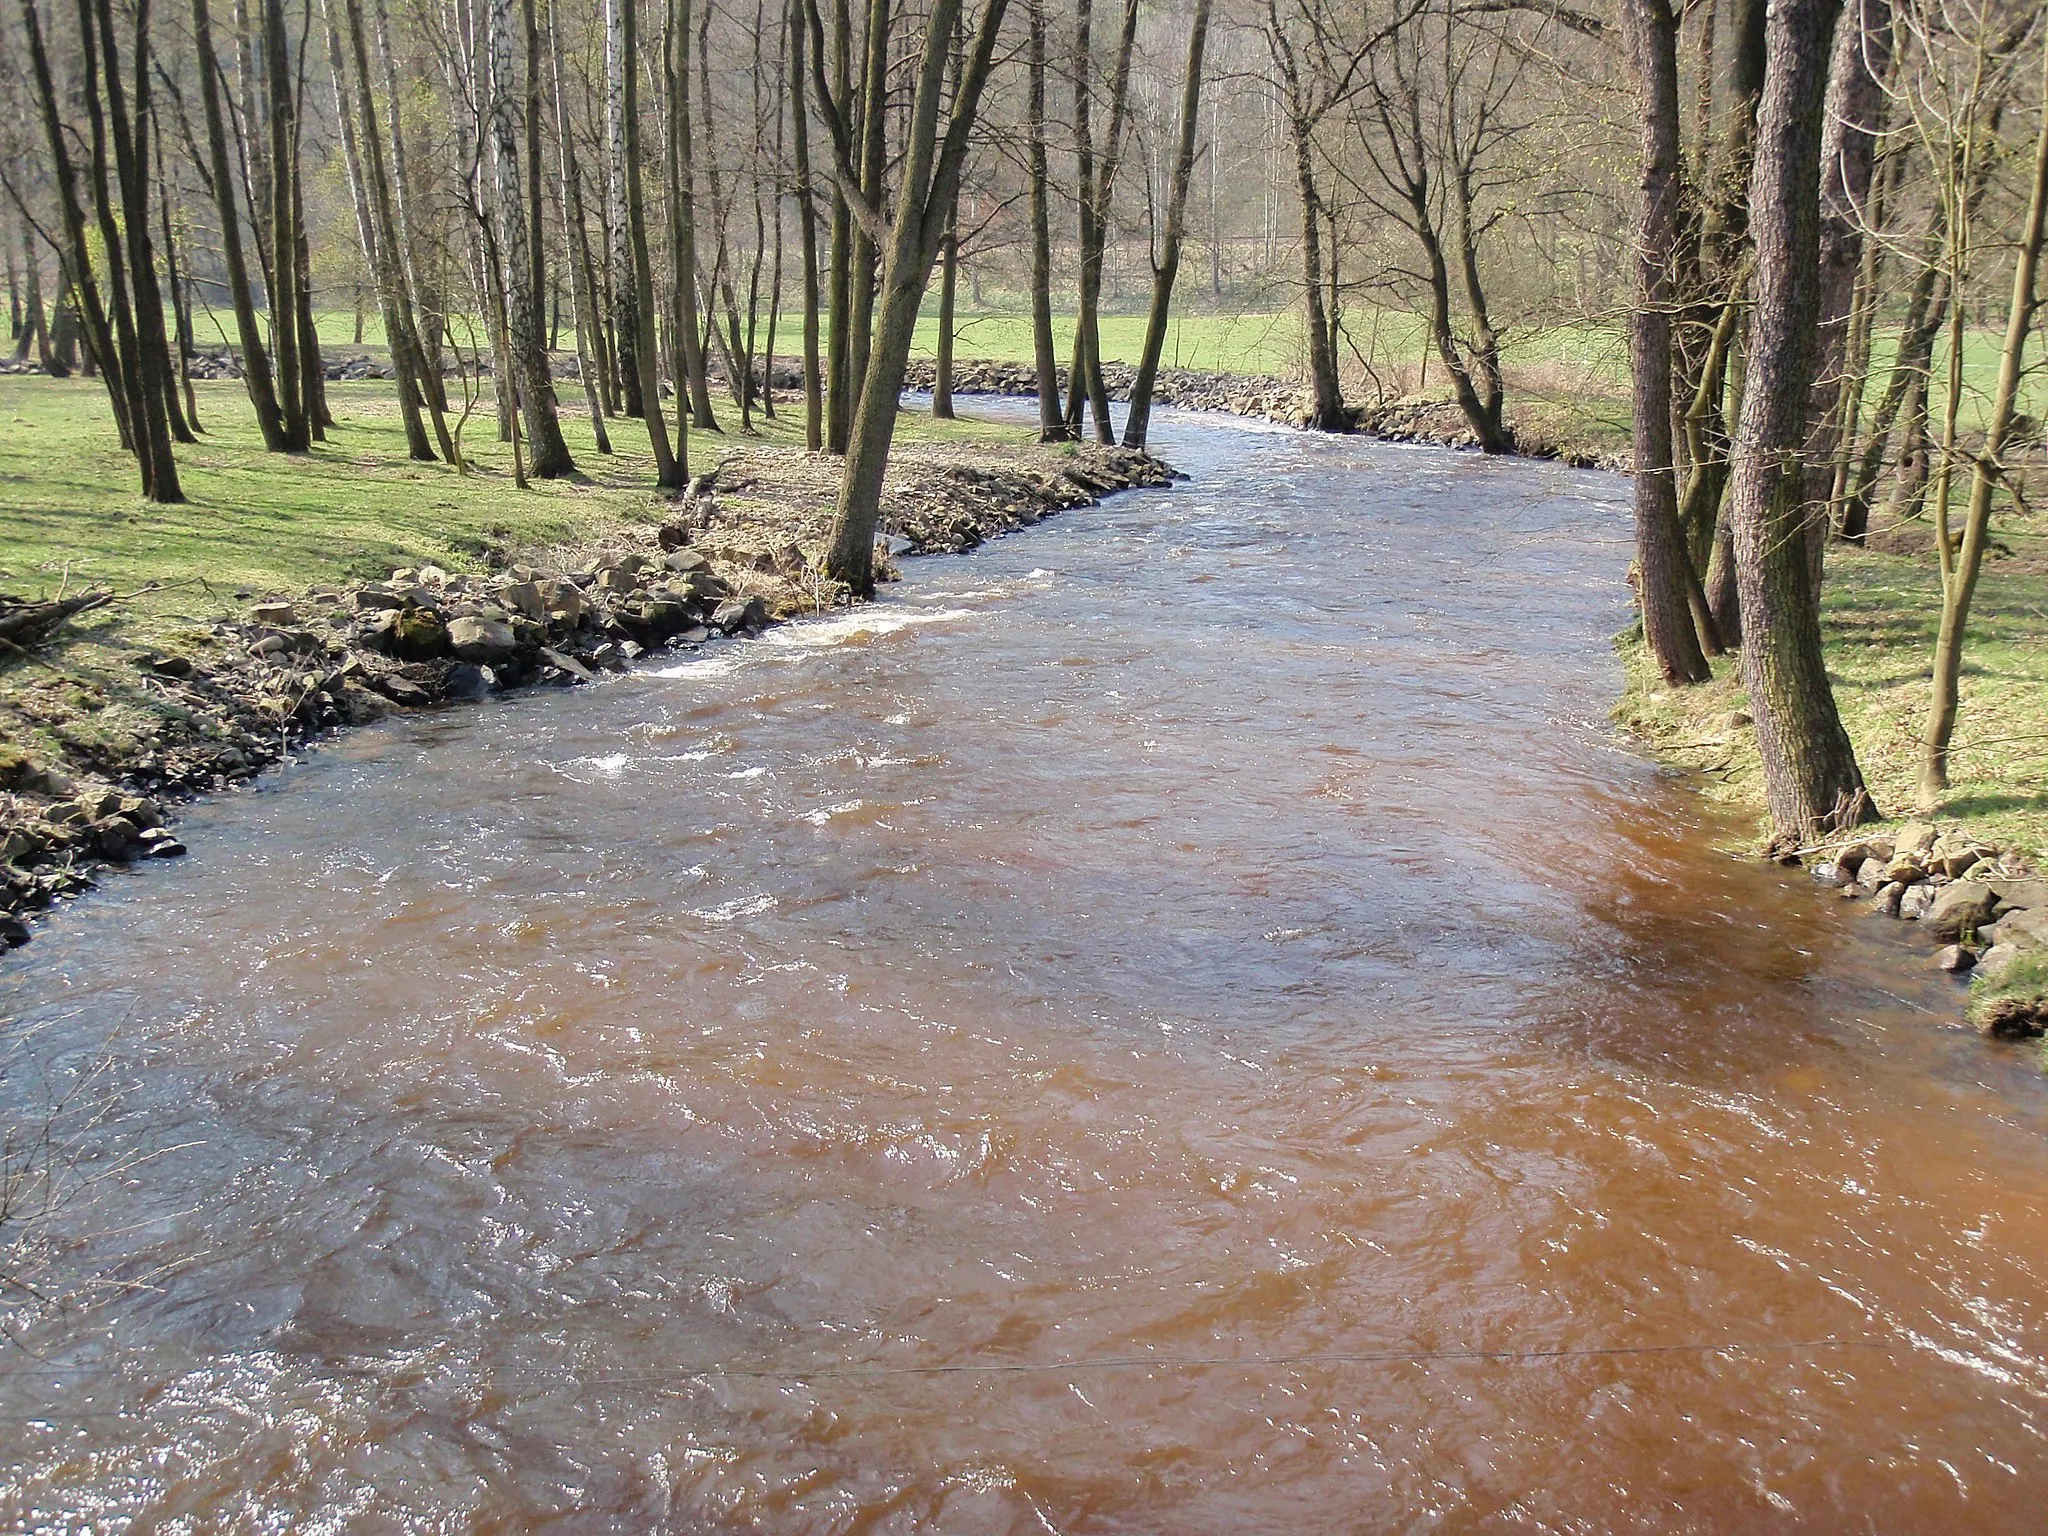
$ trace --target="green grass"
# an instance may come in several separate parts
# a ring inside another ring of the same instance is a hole
[[[651,453],[639,422],[613,422],[614,458],[600,458],[576,396],[564,398],[564,428],[583,474],[519,491],[512,485],[510,448],[498,442],[488,400],[472,416],[463,439],[474,473],[409,461],[391,384],[371,381],[329,386],[338,427],[307,456],[265,454],[239,383],[198,384],[204,440],[176,450],[187,505],[160,507],[141,500],[131,459],[120,449],[102,389],[95,382],[0,377],[0,588],[20,595],[102,583],[128,592],[153,579],[177,587],[129,611],[144,628],[232,607],[235,591],[288,592],[321,583],[386,575],[393,567],[431,561],[451,569],[473,567],[487,548],[518,549],[602,536],[608,528],[660,520],[666,507],[654,494]],[[722,403],[723,434],[692,434],[693,468],[702,473],[726,450],[763,444],[801,447],[800,415],[761,423],[753,438],[736,431],[737,411]],[[1023,429],[969,420],[939,424],[922,414],[906,413],[899,430],[905,437],[1024,441]]]
[[[1967,1014],[1974,1027],[1987,1032],[2002,1021],[2006,1032],[2019,1033],[2014,1026],[2030,1018],[2037,1032],[2041,1021],[2048,1020],[2048,951],[2031,951],[2022,954],[1991,976],[1978,975],[1971,986]],[[2044,1046],[2043,1066],[2048,1068],[2048,1046]]]
[[[2000,846],[2048,855],[2048,529],[2009,517],[1999,538],[2014,553],[1988,561],[1974,604],[1962,676],[1962,705],[1952,753],[1952,786],[1939,817],[1969,821],[1976,834]],[[1931,658],[1941,596],[1932,558],[1835,547],[1829,553],[1823,611],[1829,669],[1840,711],[1879,809],[1901,821],[1910,815],[1931,685]],[[1700,769],[1710,794],[1761,814],[1762,788],[1753,730],[1727,730],[1725,716],[1748,705],[1729,657],[1715,662],[1713,683],[1690,689],[1669,688],[1653,671],[1639,643],[1624,647],[1630,682],[1616,719],[1675,761]]]

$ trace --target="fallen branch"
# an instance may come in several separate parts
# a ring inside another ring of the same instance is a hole
[[[97,589],[59,600],[35,602],[0,595],[0,641],[16,652],[25,653],[47,641],[57,628],[78,614],[116,602],[116,596],[111,590]]]

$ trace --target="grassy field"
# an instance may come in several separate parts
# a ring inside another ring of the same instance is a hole
[[[597,456],[587,418],[565,408],[565,429],[582,474],[520,492],[512,485],[510,448],[498,442],[488,404],[471,418],[463,440],[473,473],[408,460],[391,384],[370,382],[331,385],[331,405],[340,422],[327,442],[301,458],[264,454],[239,383],[198,384],[205,439],[176,453],[188,504],[161,508],[139,498],[132,462],[120,449],[102,389],[95,382],[0,377],[0,589],[22,596],[99,584],[129,592],[154,579],[167,589],[106,613],[142,634],[224,611],[239,591],[288,593],[314,584],[387,575],[394,566],[432,562],[451,569],[473,567],[488,548],[519,549],[600,537],[612,526],[660,521],[666,505],[654,495],[651,454],[638,422],[614,423],[614,457]],[[757,436],[693,434],[693,469],[708,470],[726,448],[767,443],[801,447],[800,419],[761,423]],[[1024,439],[1021,429],[905,413],[900,430],[906,437]]]
[[[1968,819],[1978,834],[1998,844],[2048,856],[2048,531],[2037,517],[2032,525],[2009,519],[1998,535],[2007,552],[1988,562],[1973,608],[1951,768],[1953,786],[1939,815]],[[1941,593],[1932,557],[1836,548],[1830,550],[1823,612],[1831,680],[1867,782],[1880,809],[1894,820],[1910,816],[1931,686],[1931,656]],[[1715,682],[1695,689],[1671,689],[1656,675],[1639,644],[1624,647],[1631,682],[1616,718],[1671,760],[1700,769],[1709,794],[1762,814],[1762,785],[1752,729],[1728,729],[1727,716],[1748,706],[1730,658],[1715,662]]]

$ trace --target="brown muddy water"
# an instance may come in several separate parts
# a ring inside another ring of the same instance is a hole
[[[190,859],[140,873],[56,919],[0,978],[17,1055],[3,1090],[15,1124],[102,1062],[82,1100],[105,1107],[71,1202],[41,1226],[44,1289],[77,1298],[0,1351],[0,1521],[58,1531],[2040,1531],[2048,1488],[2044,1093],[2029,1058],[1966,1040],[1917,950],[1796,879],[1725,856],[1736,831],[1609,736],[1627,523],[1617,481],[1549,466],[1250,430],[1178,415],[1160,446],[1194,481],[1072,514],[967,557],[923,561],[875,607],[581,692],[520,698],[358,733],[189,820]]]

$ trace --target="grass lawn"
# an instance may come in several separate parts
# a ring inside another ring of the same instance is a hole
[[[1962,703],[1951,760],[1952,788],[1938,816],[1968,820],[1978,834],[1999,845],[2048,856],[2048,528],[2008,518],[1998,536],[2011,553],[1988,561],[1973,607],[1962,679]],[[1894,820],[1911,815],[1922,731],[1931,691],[1931,658],[1939,608],[1939,582],[1931,554],[1924,557],[1835,548],[1830,549],[1823,614],[1831,679],[1864,774],[1879,808]],[[1762,812],[1761,776],[1752,729],[1727,729],[1728,713],[1748,706],[1729,657],[1716,662],[1714,682],[1695,689],[1669,689],[1653,671],[1640,644],[1625,646],[1630,683],[1616,719],[1673,760],[1701,769],[1710,795]]]
[[[488,402],[471,417],[462,443],[473,473],[408,460],[392,384],[369,381],[329,385],[338,427],[307,456],[265,454],[239,382],[198,383],[204,440],[176,451],[188,504],[164,508],[141,500],[131,459],[120,450],[103,390],[95,381],[0,377],[0,589],[28,596],[98,584],[129,592],[154,579],[170,589],[102,614],[142,637],[237,606],[235,592],[292,592],[318,583],[385,576],[396,566],[432,562],[450,569],[473,568],[488,548],[513,550],[601,538],[609,527],[661,521],[666,505],[654,494],[651,452],[638,421],[612,423],[614,457],[598,457],[579,396],[564,397],[563,421],[582,474],[519,492],[512,482],[510,448],[498,442]],[[692,434],[692,468],[702,473],[726,450],[763,445],[801,448],[801,415],[758,424],[757,436],[737,432],[737,410],[726,408],[724,434]],[[907,438],[1026,440],[1024,429],[967,420],[944,424],[907,411],[898,430]]]

